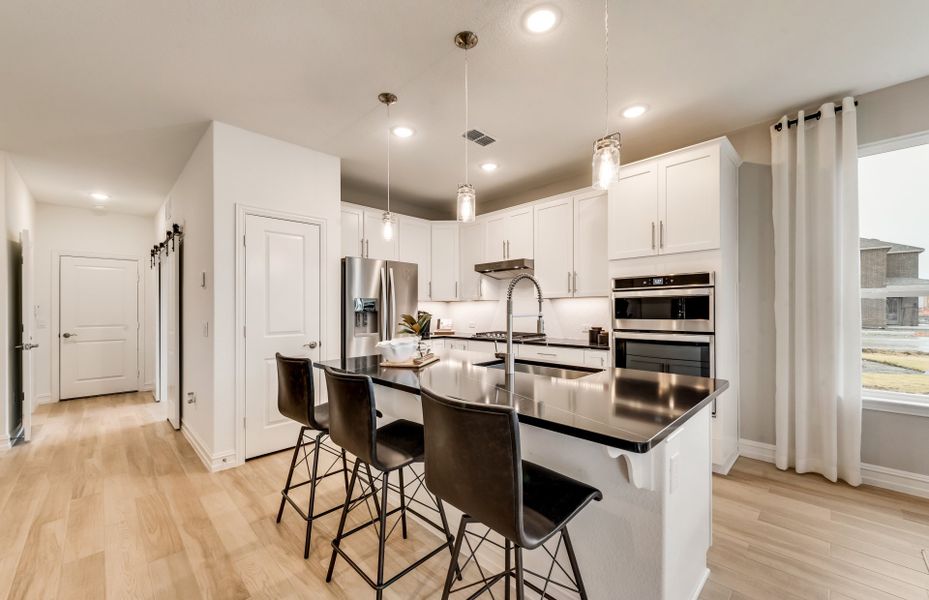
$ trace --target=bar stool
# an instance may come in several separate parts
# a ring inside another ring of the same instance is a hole
[[[278,408],[281,414],[301,424],[285,486],[281,491],[282,497],[276,521],[280,524],[286,502],[290,503],[306,523],[304,558],[308,558],[314,520],[340,509],[341,504],[314,514],[317,483],[328,477],[342,473],[345,487],[348,488],[348,471],[345,451],[338,452],[323,443],[329,434],[329,404],[314,405],[314,382],[311,359],[306,358],[286,357],[276,352],[278,380]],[[309,484],[309,505],[306,513],[290,495],[290,491]],[[319,460],[321,450],[336,458],[321,476],[319,473]],[[294,472],[300,464],[306,465],[308,480],[298,483],[293,483]],[[341,469],[333,469],[341,460]],[[298,456],[302,450],[303,457],[298,461]]]
[[[550,584],[576,593],[585,600],[587,596],[567,527],[568,522],[591,501],[603,499],[599,490],[541,466],[521,460],[519,428],[516,412],[510,407],[463,402],[441,396],[427,389],[421,389],[425,436],[425,476],[427,485],[437,497],[460,509],[464,514],[460,524],[442,598],[447,599],[450,593],[484,584],[468,598],[474,598],[488,590],[503,577],[506,588],[505,596],[509,599],[511,579],[515,579],[516,599],[523,600],[526,586],[547,598]],[[478,563],[480,581],[452,589],[454,571],[459,568],[463,543],[467,543],[471,555],[464,564],[477,560],[476,552],[487,536],[465,531],[470,523],[481,523],[504,538],[505,567],[502,572],[487,576]],[[522,550],[542,547],[552,560],[547,576],[524,568]],[[573,577],[556,560],[562,544],[566,551]],[[551,580],[556,564],[573,587]],[[559,533],[561,534],[553,553],[543,545]],[[524,578],[530,574],[544,581],[542,588]],[[465,535],[477,536],[482,539],[474,548]],[[511,553],[515,553],[515,568],[511,568]]]
[[[342,372],[325,367],[330,409],[330,427],[332,440],[356,457],[347,491],[337,534],[332,543],[333,550],[326,578],[327,583],[331,581],[337,557],[341,556],[376,592],[376,599],[381,600],[384,589],[443,550],[452,551],[454,540],[450,531],[442,502],[430,494],[424,485],[423,476],[409,467],[423,461],[423,426],[401,418],[378,428],[373,384],[370,377]],[[443,534],[446,541],[387,580],[384,573],[386,541],[400,523],[403,539],[407,538],[406,513],[411,513]],[[374,524],[379,538],[376,579],[372,579],[340,546],[343,539]],[[363,503],[367,506],[367,497],[373,498],[374,510],[370,520],[345,532],[345,526],[349,512]],[[442,524],[436,523],[411,507],[410,503],[419,504],[438,513]],[[403,470],[408,470],[416,482],[408,501]],[[388,509],[388,489],[399,493],[399,507]],[[421,489],[435,505],[435,509],[414,497]],[[357,480],[362,486],[362,495],[352,501],[352,495]],[[401,514],[388,531],[387,518],[397,512]],[[390,486],[390,477],[396,471],[400,485]],[[372,467],[381,474],[377,477],[372,476]],[[364,476],[358,475],[363,465]],[[380,490],[376,487],[380,479]]]

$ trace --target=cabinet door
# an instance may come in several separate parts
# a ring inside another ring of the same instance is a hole
[[[432,278],[431,299],[435,301],[452,301],[458,299],[459,273],[459,249],[458,222],[433,222],[431,226],[431,234],[432,238],[431,247],[432,257],[431,264]]]
[[[533,258],[533,208],[530,206],[525,208],[508,211],[505,227],[505,237],[507,241],[507,259]]]
[[[635,257],[650,256],[657,253],[658,220],[658,178],[656,161],[644,161],[621,169],[620,180],[611,186],[608,192],[609,230],[609,256],[611,260]]]
[[[394,235],[392,239],[388,241],[383,238],[382,231],[382,224],[383,212],[372,210],[364,210],[364,236],[368,258],[386,260],[398,260],[398,234],[395,227]]]
[[[607,246],[608,242],[607,228],[608,210],[607,192],[599,191],[574,197],[574,296],[608,296],[611,288],[608,272]]]
[[[474,352],[480,352],[490,354],[492,354],[496,351],[494,342],[490,341],[476,340],[468,340],[468,350]]]
[[[363,256],[363,211],[359,209],[343,207],[341,211],[341,256]]]
[[[659,252],[665,254],[720,248],[720,189],[719,146],[713,145],[679,153],[660,159],[658,164],[659,182],[658,186],[660,227]]]
[[[535,250],[535,275],[546,298],[567,297],[571,296],[573,285],[573,202],[571,197],[566,197],[534,206],[535,218],[535,230],[537,242]]]
[[[484,259],[487,262],[500,261],[505,259],[506,238],[506,215],[502,214],[489,218],[486,222],[485,244]]]
[[[399,261],[418,264],[418,300],[423,301],[429,301],[429,282],[431,274],[431,227],[430,222],[405,216],[399,216],[398,222]]]
[[[476,221],[471,223],[464,223],[459,226],[459,248],[460,262],[459,266],[460,284],[459,296],[461,300],[478,300],[483,299],[483,293],[482,276],[474,271],[475,264],[484,262],[485,241],[486,233],[486,222]]]

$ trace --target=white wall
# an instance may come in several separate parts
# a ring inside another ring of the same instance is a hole
[[[220,123],[213,123],[214,156],[214,203],[213,208],[214,242],[213,247],[215,300],[214,305],[214,389],[216,417],[212,450],[215,455],[235,451],[235,389],[237,374],[235,370],[235,351],[236,343],[235,308],[236,212],[239,205],[267,209],[325,220],[326,252],[323,279],[326,283],[322,322],[324,327],[321,351],[324,358],[337,358],[339,354],[340,308],[340,160],[336,157]]]
[[[5,233],[4,243],[0,245],[0,407],[0,445],[7,443],[10,435],[15,433],[21,421],[21,405],[18,398],[13,397],[12,390],[17,377],[13,370],[18,368],[18,356],[11,354],[12,338],[15,333],[14,328],[19,327],[17,308],[21,301],[18,292],[9,284],[14,271],[20,269],[19,254],[20,232],[25,229],[34,232],[35,212],[35,201],[10,158],[0,151],[0,215]]]
[[[181,393],[183,426],[202,448],[209,452],[212,447],[215,415],[213,385],[214,353],[212,339],[202,336],[202,323],[213,321],[213,175],[213,126],[202,137],[175,183],[164,204],[154,218],[154,229],[149,228],[159,242],[164,239],[165,232],[173,222],[183,226],[182,331],[182,376]],[[195,404],[187,404],[185,400],[187,392],[196,392],[197,400]],[[200,272],[206,272],[207,284],[205,288],[200,287]]]
[[[543,300],[543,312],[547,337],[588,340],[587,329],[592,326],[599,326],[606,330],[611,330],[610,306],[609,298],[571,298]],[[457,334],[468,335],[481,331],[506,330],[506,299],[495,301],[448,302],[420,302],[420,309],[432,313],[435,318],[452,318]],[[528,284],[522,284],[514,292],[514,314],[529,313],[537,310],[537,301],[534,294],[535,288]],[[517,319],[514,328],[518,331],[535,331],[536,323],[534,319]]]
[[[52,331],[52,281],[57,274],[54,253],[75,253],[92,256],[113,256],[138,258],[143,275],[140,297],[143,301],[140,319],[140,364],[143,370],[142,387],[150,390],[154,380],[155,314],[154,295],[155,283],[153,272],[148,267],[148,253],[153,244],[152,217],[113,213],[101,213],[88,209],[56,205],[39,202],[36,207],[35,262],[35,302],[37,306],[36,324],[37,342],[41,345],[35,351],[35,390],[40,402],[54,400],[58,395],[51,390],[51,352],[57,341],[57,332]]]

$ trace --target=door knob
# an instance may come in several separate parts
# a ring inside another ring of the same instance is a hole
[[[319,344],[315,341],[313,341],[303,345],[305,347],[311,349],[316,349]]]
[[[66,339],[73,337],[77,337],[77,334],[73,333],[65,332],[67,333],[62,334],[62,338],[63,337]]]

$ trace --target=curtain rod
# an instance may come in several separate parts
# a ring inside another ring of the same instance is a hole
[[[817,111],[816,113],[809,114],[804,117],[804,121],[815,119],[819,120],[822,115],[821,111]],[[789,119],[787,122],[788,128],[792,127],[797,125],[799,121],[798,119]],[[782,124],[780,122],[774,125],[774,129],[777,131],[782,131]],[[842,111],[843,107],[839,105],[835,107],[835,112],[838,113]],[[855,100],[854,105],[857,106],[858,104],[858,100]]]

